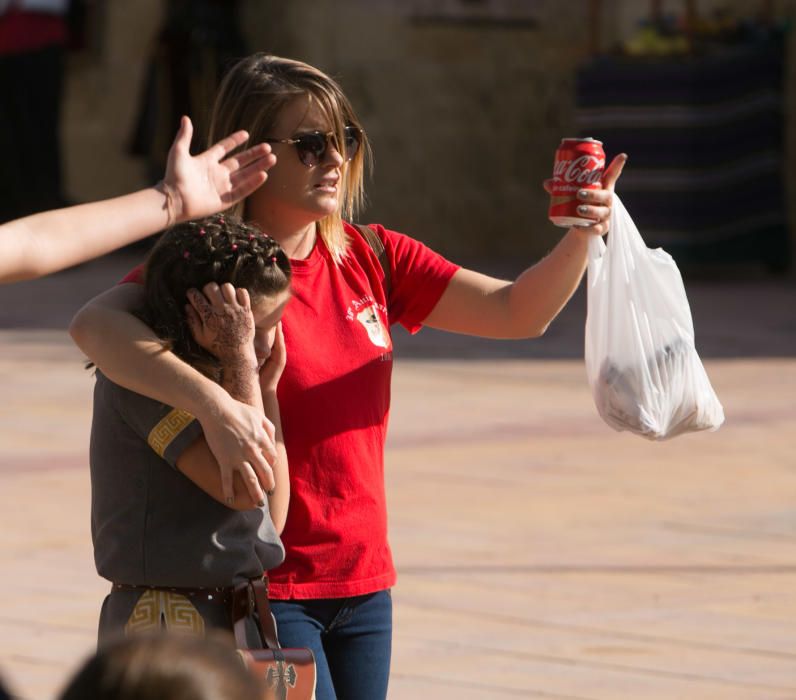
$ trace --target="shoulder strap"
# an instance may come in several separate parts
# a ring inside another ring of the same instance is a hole
[[[376,255],[382,268],[384,275],[384,286],[386,299],[389,300],[391,288],[391,277],[390,266],[384,244],[376,233],[369,226],[357,224],[353,224],[359,231]]]
[[[280,649],[276,628],[276,624],[268,600],[267,579],[264,577],[260,579],[250,579],[237,584],[233,589],[231,611],[235,640],[239,649],[246,649],[250,648],[247,641],[246,628],[246,619],[256,611],[260,634],[265,647],[274,651]]]

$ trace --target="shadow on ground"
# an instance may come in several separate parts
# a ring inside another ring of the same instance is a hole
[[[740,270],[737,274],[726,271],[708,275],[691,273],[686,279],[686,287],[693,313],[698,351],[704,358],[744,357],[791,357],[796,355],[796,279],[763,276],[760,272]],[[126,250],[40,280],[12,285],[0,286],[0,328],[49,329],[65,329],[74,313],[93,296],[114,284],[143,259],[141,250]],[[426,328],[414,337],[399,327],[394,328],[394,342],[397,358],[582,358],[586,301],[584,286],[582,286],[542,338],[517,341],[497,341],[450,334]],[[520,270],[515,264],[479,264],[479,270],[508,279],[513,278]]]

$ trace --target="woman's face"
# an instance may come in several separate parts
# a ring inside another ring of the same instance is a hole
[[[289,289],[273,297],[260,296],[253,299],[251,304],[255,327],[254,340],[255,351],[258,363],[258,371],[262,367],[270,356],[275,337],[276,327],[282,316],[285,307],[290,299],[291,295]]]
[[[322,219],[339,209],[344,159],[330,141],[323,157],[317,164],[308,166],[301,162],[295,144],[272,143],[271,147],[278,160],[268,172],[268,178],[265,184],[249,197],[247,204],[247,216],[253,219],[265,229],[281,229],[286,226],[303,225]],[[268,138],[281,140],[294,138],[302,134],[313,132],[329,133],[334,128],[317,103],[304,96],[299,96],[287,104],[280,113]]]

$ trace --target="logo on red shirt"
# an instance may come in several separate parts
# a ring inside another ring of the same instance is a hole
[[[382,319],[382,314],[386,314],[386,309],[383,304],[378,304],[372,297],[366,296],[352,302],[346,313],[346,319],[350,321],[357,320],[366,331],[370,340],[376,347],[389,348],[391,344],[389,334]]]

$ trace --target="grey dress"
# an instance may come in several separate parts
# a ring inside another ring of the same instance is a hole
[[[227,588],[245,580],[255,578],[284,561],[284,549],[266,506],[248,511],[234,511],[215,501],[175,468],[178,456],[201,435],[201,426],[190,414],[124,389],[97,371],[90,448],[92,499],[92,534],[97,572],[113,583],[142,588],[114,588],[103,603],[99,628],[100,644],[108,638],[138,630],[177,628],[201,634],[208,627],[231,629],[228,612],[211,590],[205,595],[185,596],[168,588],[197,589]]]

